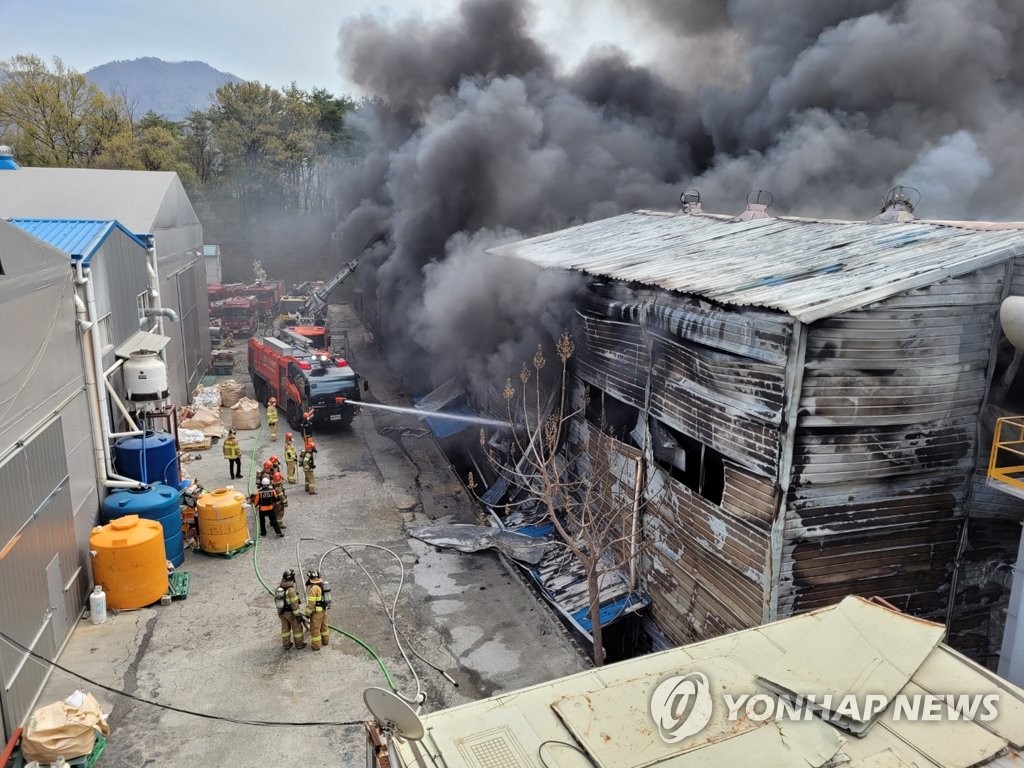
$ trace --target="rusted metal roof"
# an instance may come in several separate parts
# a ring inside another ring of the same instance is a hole
[[[418,742],[396,739],[393,744],[404,766],[463,768],[512,765],[688,768],[739,765],[778,766],[822,766],[845,765],[885,768],[909,766],[998,766],[1019,764],[1024,733],[1024,692],[938,642],[940,627],[851,596],[835,606],[771,624],[615,664],[423,716],[426,737]],[[997,695],[997,718],[943,718],[942,722],[928,722],[897,715],[892,701],[857,735],[817,715],[795,718],[741,716],[729,719],[726,696],[775,696],[760,681],[765,675],[774,680],[789,679],[782,689],[808,691],[815,685],[838,692],[913,695]],[[711,696],[708,709],[675,701],[673,716],[695,711],[704,716],[679,739],[668,739],[650,713],[658,687],[670,678],[701,675]]]
[[[493,248],[491,253],[520,258],[546,268],[565,269],[701,296],[727,305],[771,307],[807,323],[860,307],[914,288],[924,286],[1024,254],[1024,231],[1018,224],[986,227],[974,223],[917,221],[882,225],[865,223],[778,217],[739,221],[719,216],[637,211]]]

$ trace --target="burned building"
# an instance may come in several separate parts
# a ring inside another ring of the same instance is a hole
[[[943,622],[978,607],[951,598],[972,567],[958,568],[971,554],[971,530],[1006,535],[1005,523],[987,524],[1006,512],[981,491],[990,442],[980,421],[996,374],[1000,303],[1014,286],[1015,261],[1024,255],[1024,225],[918,221],[898,211],[883,223],[768,217],[760,205],[737,217],[639,211],[495,248],[490,253],[526,260],[545,268],[579,271],[590,279],[575,311],[576,378],[588,387],[624,457],[643,456],[642,581],[651,599],[650,634],[661,644],[687,643],[836,603],[848,593],[882,597],[902,610]],[[984,638],[961,632],[962,647],[987,663],[1001,633],[986,622]],[[1016,551],[1018,524],[1012,541],[975,556],[975,571]],[[982,608],[988,618],[1005,608],[1005,590],[997,589]]]

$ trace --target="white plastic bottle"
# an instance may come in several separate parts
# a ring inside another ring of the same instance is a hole
[[[100,624],[106,621],[107,614],[106,597],[105,593],[100,585],[95,585],[94,589],[89,598],[90,605],[91,621],[94,624]]]

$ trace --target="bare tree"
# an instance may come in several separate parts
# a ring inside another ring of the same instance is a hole
[[[562,368],[546,387],[544,372],[547,361],[539,345],[531,365],[523,364],[517,389],[508,378],[504,391],[510,424],[522,425],[512,433],[505,457],[492,448],[482,429],[480,442],[495,473],[543,509],[558,535],[561,543],[580,565],[585,575],[592,628],[594,664],[601,666],[605,661],[601,615],[601,591],[624,571],[630,573],[630,590],[636,587],[635,565],[639,556],[639,517],[642,507],[643,453],[618,441],[584,419],[590,395],[585,388],[574,397],[570,389],[569,364],[575,349],[570,333],[563,331],[554,347]]]

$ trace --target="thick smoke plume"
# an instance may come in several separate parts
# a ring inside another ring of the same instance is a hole
[[[708,211],[737,214],[749,189],[767,189],[775,195],[774,213],[864,219],[873,216],[886,190],[896,182],[920,189],[922,218],[1024,218],[1024,153],[1018,151],[1024,124],[1024,6],[1019,0],[730,0],[617,0],[629,23],[650,25],[649,41],[659,49],[652,65],[642,66],[631,53],[601,46],[571,70],[530,33],[531,7],[523,0],[465,0],[454,17],[442,23],[357,21],[341,29],[339,49],[343,71],[369,96],[358,114],[365,158],[340,181],[340,240],[354,255],[376,240],[363,260],[374,268],[381,323],[397,364],[420,390],[458,373],[497,384],[533,350],[539,325],[566,323],[556,310],[575,285],[572,279],[484,257],[487,246],[642,207],[672,208],[684,187],[698,186]]]

